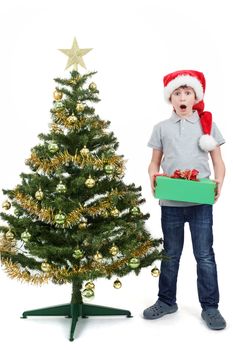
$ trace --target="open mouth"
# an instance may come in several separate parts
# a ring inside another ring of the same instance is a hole
[[[186,105],[182,104],[181,106],[180,104],[180,109],[184,110],[188,107]]]

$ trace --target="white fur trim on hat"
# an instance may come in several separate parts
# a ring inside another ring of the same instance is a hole
[[[204,93],[202,85],[198,79],[192,76],[188,75],[181,75],[179,76],[178,76],[169,82],[165,88],[164,86],[164,92],[165,98],[169,103],[170,101],[170,97],[173,91],[180,87],[185,85],[189,86],[195,90],[197,102],[201,101],[203,99],[204,95]]]
[[[215,149],[218,143],[216,141],[213,137],[214,136],[207,134],[205,134],[201,136],[199,140],[199,145],[202,150],[207,151],[205,152],[211,151]]]

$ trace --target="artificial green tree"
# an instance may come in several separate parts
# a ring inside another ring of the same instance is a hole
[[[121,287],[120,277],[129,274],[133,269],[137,275],[141,268],[149,266],[156,260],[162,258],[162,252],[160,248],[161,240],[152,238],[144,224],[150,215],[142,213],[140,206],[144,201],[141,195],[141,188],[131,184],[125,184],[123,178],[125,169],[123,156],[117,154],[118,143],[114,133],[108,130],[110,122],[102,120],[96,113],[92,104],[99,101],[97,85],[91,80],[95,72],[81,75],[77,70],[78,64],[84,67],[83,56],[91,49],[79,49],[75,38],[71,50],[61,50],[70,57],[67,66],[74,66],[68,77],[54,79],[57,84],[53,96],[50,129],[48,133],[39,135],[41,142],[32,149],[30,157],[25,163],[31,168],[30,172],[21,174],[21,183],[12,190],[2,190],[7,197],[2,205],[5,211],[1,213],[1,217],[7,224],[1,227],[0,251],[2,256],[2,263],[9,276],[32,283],[41,284],[48,281],[58,284],[72,283],[71,303],[37,310],[25,311],[23,317],[31,315],[63,315],[72,318],[70,340],[73,340],[74,331],[79,316],[84,317],[92,315],[130,315],[129,311],[83,303],[83,298],[88,299],[94,295],[94,280],[101,277],[110,278],[117,275],[114,285],[115,289]],[[155,266],[151,273],[157,276],[158,270]]]

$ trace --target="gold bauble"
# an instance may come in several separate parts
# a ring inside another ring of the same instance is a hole
[[[57,101],[62,99],[63,95],[63,93],[61,91],[57,90],[56,89],[53,93],[54,100],[56,100]]]
[[[13,240],[15,236],[14,237],[14,233],[9,230],[9,231],[6,232],[5,235],[6,240],[11,241]]]
[[[109,249],[110,253],[114,256],[118,254],[119,253],[119,249],[114,243],[113,246]]]
[[[89,84],[89,89],[93,92],[97,90],[97,87],[95,83],[93,82]]]
[[[111,216],[116,217],[118,217],[120,213],[120,212],[117,208],[113,208],[110,212]]]
[[[82,297],[90,300],[91,299],[94,297],[94,291],[92,289],[88,288],[87,288],[83,290],[82,293]]]
[[[86,289],[90,289],[94,290],[95,289],[95,285],[92,281],[88,281],[85,285],[85,289],[88,288]]]
[[[73,257],[77,259],[81,259],[84,255],[83,251],[78,248],[75,250],[74,249]]]
[[[136,257],[132,257],[134,258],[131,258],[129,262],[129,266],[133,269],[135,269],[139,267],[140,265],[140,260]]]
[[[63,182],[61,180],[58,185],[56,187],[56,192],[59,193],[66,193],[67,189],[65,184],[61,183]]]
[[[102,254],[101,254],[98,250],[94,256],[94,260],[97,262],[101,262],[103,258]]]
[[[2,204],[2,208],[6,210],[9,210],[11,207],[11,203],[10,202],[6,200],[6,202],[5,200]]]
[[[78,112],[83,112],[85,107],[81,102],[78,102],[76,106],[77,113]]]
[[[35,196],[36,199],[38,200],[42,200],[44,196],[44,194],[42,190],[41,189],[40,187],[38,191],[36,191]]]
[[[140,214],[140,210],[139,207],[135,207],[137,206],[133,207],[130,211],[131,215],[136,216],[138,216]]]
[[[68,117],[67,120],[67,121],[69,125],[73,125],[77,122],[78,118],[74,115],[72,115]]]
[[[151,271],[152,276],[154,277],[158,277],[160,274],[160,270],[156,267],[154,267]]]
[[[52,153],[56,153],[57,152],[59,148],[57,144],[58,143],[56,143],[53,141],[51,141],[48,145],[48,150]]]
[[[26,243],[30,240],[31,236],[31,235],[28,230],[27,228],[21,235],[21,239]]]
[[[55,222],[60,225],[64,224],[66,216],[60,212],[59,213],[55,215]]]
[[[49,263],[45,262],[44,261],[41,265],[41,270],[44,272],[49,272],[51,269],[51,265]]]
[[[105,164],[104,170],[106,174],[110,175],[114,172],[115,168],[114,165],[108,164],[106,166]]]
[[[116,280],[115,280],[113,284],[114,288],[119,289],[122,287],[122,284],[120,280],[118,279]]]
[[[54,102],[54,107],[56,111],[57,112],[61,111],[64,107],[63,103],[61,102],[63,101],[58,101]]]
[[[90,152],[88,148],[85,146],[81,149],[80,153],[83,157],[88,156]]]
[[[89,177],[85,182],[86,187],[91,188],[93,188],[95,185],[95,180],[90,177],[92,176],[89,176]]]

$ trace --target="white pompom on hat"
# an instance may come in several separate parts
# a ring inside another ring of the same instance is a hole
[[[204,74],[200,72],[192,70],[181,70],[168,74],[163,78],[164,86],[164,93],[166,101],[170,103],[170,98],[173,91],[182,86],[187,86],[191,87],[195,91],[196,99],[197,103],[192,108],[198,112],[203,133],[199,140],[199,145],[201,149],[207,152],[215,149],[217,145],[216,141],[211,134],[212,124],[212,115],[210,112],[204,111],[204,101],[203,101],[206,85]]]

